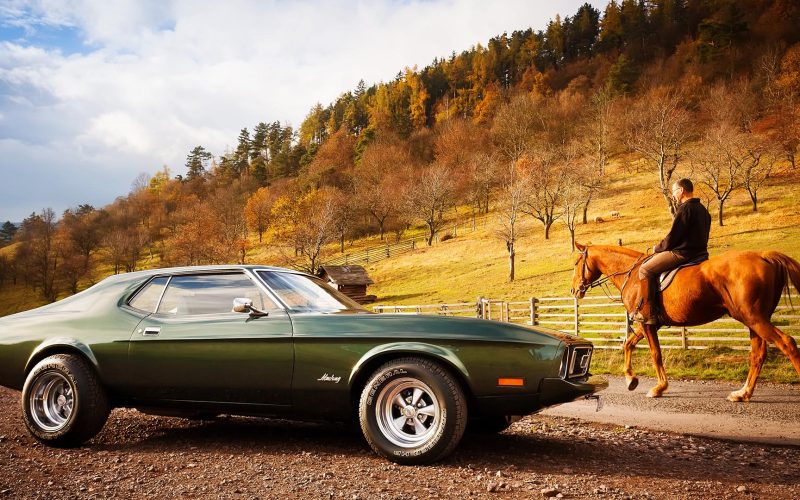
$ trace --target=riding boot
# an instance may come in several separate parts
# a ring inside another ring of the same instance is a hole
[[[632,318],[633,321],[649,325],[657,325],[661,324],[661,319],[659,298],[660,286],[658,276],[647,280],[639,280],[639,295],[640,299],[636,310]]]

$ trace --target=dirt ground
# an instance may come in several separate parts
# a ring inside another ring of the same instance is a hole
[[[432,467],[405,467],[392,464],[371,453],[360,434],[344,425],[297,423],[246,418],[224,418],[208,422],[149,416],[125,409],[114,410],[104,431],[86,446],[75,450],[52,450],[37,443],[24,429],[19,411],[19,393],[0,388],[0,498],[344,498],[349,499],[512,498],[800,498],[800,447],[727,441],[647,429],[635,424],[619,425],[551,415],[529,416],[499,435],[467,435],[452,457]],[[682,412],[694,401],[724,409],[707,398],[680,398],[680,384],[671,392]],[[608,399],[611,407],[624,407],[626,398],[643,401],[644,393],[616,397],[612,386]],[[763,414],[746,416],[755,430],[770,411],[767,405]],[[715,418],[704,406],[702,419]],[[800,419],[800,404],[793,417]],[[666,406],[652,411],[672,411]],[[718,392],[726,388],[711,387]]]

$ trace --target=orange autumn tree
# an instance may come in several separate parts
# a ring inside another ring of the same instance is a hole
[[[244,213],[247,224],[250,230],[258,233],[259,242],[263,242],[263,234],[266,230],[270,222],[271,213],[274,200],[268,187],[262,187],[249,197],[246,204]]]

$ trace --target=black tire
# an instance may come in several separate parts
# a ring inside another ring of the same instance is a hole
[[[29,373],[23,388],[22,399],[23,419],[28,430],[37,440],[49,446],[65,448],[79,446],[97,435],[104,426],[110,412],[109,400],[92,367],[80,356],[64,354],[58,354],[43,359]]]
[[[513,418],[510,416],[498,415],[500,416],[489,416],[471,419],[468,421],[466,432],[470,434],[494,434],[502,432],[509,428],[513,422]]]
[[[396,463],[409,465],[426,464],[440,460],[451,453],[462,439],[467,421],[467,405],[463,389],[458,382],[445,368],[434,362],[420,358],[410,357],[390,361],[376,370],[362,391],[359,407],[359,416],[362,433],[373,450],[380,455]],[[405,406],[401,407],[397,398],[401,398]],[[415,396],[418,400],[412,405]]]

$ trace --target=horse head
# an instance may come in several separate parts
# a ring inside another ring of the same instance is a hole
[[[572,286],[569,293],[578,298],[583,298],[593,282],[600,278],[601,274],[600,270],[593,264],[592,260],[589,256],[589,251],[590,245],[582,245],[576,242],[576,247],[579,252],[579,256],[575,262],[572,281]]]

